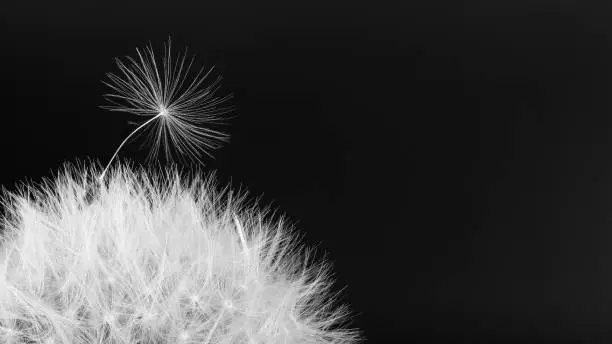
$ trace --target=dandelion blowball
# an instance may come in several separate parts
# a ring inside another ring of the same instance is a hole
[[[308,250],[301,248],[291,227],[281,220],[271,220],[255,206],[246,206],[245,195],[218,188],[212,177],[184,177],[175,168],[154,172],[118,163],[111,165],[121,147],[135,132],[149,130],[153,135],[155,154],[159,151],[170,153],[171,148],[182,155],[198,159],[225,139],[224,135],[205,126],[219,120],[228,110],[222,106],[224,98],[214,97],[215,86],[205,86],[206,74],[198,73],[192,80],[186,77],[191,64],[180,58],[172,62],[168,44],[165,57],[161,63],[156,62],[151,49],[126,65],[118,62],[124,78],[112,77],[110,85],[116,92],[110,109],[147,117],[122,143],[103,170],[68,165],[55,179],[38,186],[27,186],[18,192],[2,194],[2,203],[5,215],[0,225],[0,343],[132,344],[217,343],[256,344],[273,343],[356,343],[359,339],[357,332],[343,327],[348,313],[346,307],[336,304],[331,285],[329,265],[324,262],[314,262]]]
[[[27,195],[12,195],[5,200],[10,213],[4,224],[0,257],[1,278],[0,283],[0,343],[332,343],[351,343],[355,333],[335,326],[346,315],[345,308],[333,308],[333,296],[325,294],[330,284],[328,267],[324,264],[312,264],[306,251],[300,251],[290,229],[280,220],[275,223],[265,220],[265,215],[244,204],[244,196],[218,191],[212,179],[181,178],[176,170],[154,176],[146,170],[135,171],[122,165],[109,171],[106,181],[92,202],[86,200],[88,178],[100,171],[68,168],[52,183]]]

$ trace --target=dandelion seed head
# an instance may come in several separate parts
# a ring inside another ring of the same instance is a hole
[[[255,208],[246,208],[235,195],[230,199],[216,189],[214,181],[194,176],[195,180],[186,180],[174,169],[167,170],[161,176],[120,165],[109,173],[108,182],[100,185],[97,198],[89,203],[81,196],[86,192],[87,176],[96,172],[69,169],[53,183],[46,184],[33,200],[30,193],[0,198],[10,215],[0,225],[0,270],[4,272],[0,289],[0,343],[43,343],[46,338],[53,338],[56,344],[96,343],[101,344],[180,343],[355,344],[358,337],[355,332],[345,328],[342,321],[347,314],[344,307],[336,305],[329,291],[330,281],[322,272],[326,265],[317,265],[304,255],[288,229],[273,221],[267,222],[263,213]]]

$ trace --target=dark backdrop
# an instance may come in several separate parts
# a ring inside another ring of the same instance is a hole
[[[238,115],[227,129],[233,140],[207,161],[206,170],[215,170],[222,181],[242,186],[288,215],[309,242],[328,252],[337,273],[337,290],[346,286],[345,299],[356,313],[355,326],[361,327],[369,343],[522,343],[573,340],[596,343],[612,340],[612,133],[611,72],[612,6],[609,1],[349,1],[103,1],[27,1],[4,4],[0,18],[0,99],[1,185],[11,190],[20,181],[38,181],[55,173],[64,163],[91,158],[105,162],[131,129],[129,115],[101,110],[104,73],[117,71],[112,58],[131,54],[149,42],[159,48],[170,34],[176,47],[188,46],[201,64],[217,66],[224,77],[222,93],[233,93]],[[141,163],[145,152],[134,142],[122,150],[122,157]]]

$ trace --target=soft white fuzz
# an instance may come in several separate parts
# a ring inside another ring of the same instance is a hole
[[[100,172],[94,169],[69,167],[54,180],[41,187],[26,186],[18,193],[4,196],[3,203],[7,214],[2,223],[0,254],[0,343],[64,343],[69,344],[152,343],[246,343],[354,343],[359,339],[357,333],[342,326],[347,314],[346,308],[334,306],[335,295],[329,289],[331,283],[328,264],[313,262],[312,251],[300,249],[294,233],[281,221],[266,221],[266,213],[244,202],[244,193],[237,195],[228,190],[218,191],[212,178],[181,177],[174,169],[154,174],[121,165],[108,173],[103,185],[90,183]]]

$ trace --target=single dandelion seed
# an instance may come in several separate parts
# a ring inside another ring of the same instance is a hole
[[[99,181],[103,180],[107,171],[121,149],[133,135],[148,127],[152,127],[153,139],[152,147],[146,160],[155,160],[162,149],[168,159],[172,159],[173,151],[182,157],[202,163],[203,154],[213,157],[209,151],[220,147],[222,143],[228,141],[228,135],[209,126],[213,124],[221,124],[233,108],[225,104],[232,96],[217,97],[215,93],[219,89],[221,76],[208,83],[214,68],[207,69],[201,68],[197,72],[190,76],[195,56],[187,61],[187,49],[173,59],[171,52],[171,39],[164,46],[164,54],[161,63],[158,62],[150,45],[142,51],[136,48],[137,58],[127,57],[127,63],[117,58],[116,63],[121,73],[118,75],[111,73],[106,74],[110,81],[103,83],[112,89],[113,93],[105,94],[105,98],[110,104],[101,107],[111,111],[125,112],[147,118],[134,129],[121,143],[99,177]]]

